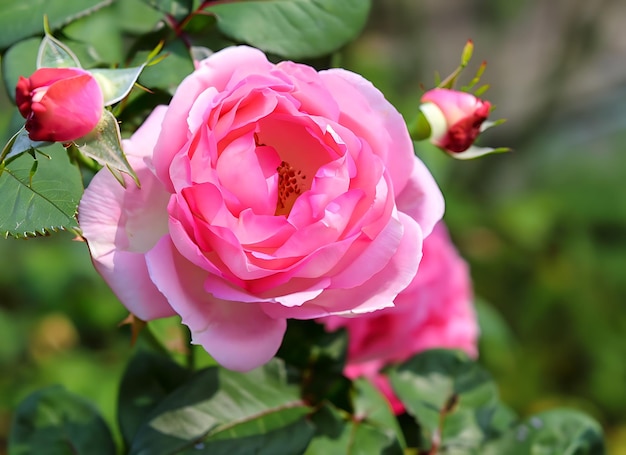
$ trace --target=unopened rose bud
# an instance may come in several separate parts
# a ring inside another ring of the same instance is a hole
[[[21,114],[26,120],[25,127],[29,134],[30,139],[35,141],[66,142],[80,138],[93,130],[102,116],[104,103],[101,89],[92,75],[88,72],[79,68],[39,68],[28,78],[20,77],[16,87],[16,103]]]
[[[431,128],[430,142],[451,154],[463,153],[471,147],[481,131],[484,123],[488,117],[491,107],[489,102],[481,100],[470,93],[441,88],[436,88],[425,93],[422,97],[422,104],[420,108]]]

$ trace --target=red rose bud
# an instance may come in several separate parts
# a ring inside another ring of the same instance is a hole
[[[94,129],[102,115],[104,103],[102,91],[93,76],[87,71],[77,68],[39,68],[28,78],[20,76],[16,89],[16,103],[21,114],[26,120],[25,127],[29,134],[30,139],[35,141],[64,142],[75,140],[87,134]]]
[[[459,154],[470,149],[480,132],[485,129],[484,123],[489,114],[491,106],[489,102],[481,100],[470,93],[441,88],[437,88],[427,92],[422,96],[420,108],[431,128],[430,142],[438,147],[451,154]]]

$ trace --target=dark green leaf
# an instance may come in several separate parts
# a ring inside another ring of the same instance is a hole
[[[317,57],[331,53],[355,38],[365,25],[371,4],[371,0],[253,0],[210,5],[205,9],[216,15],[219,29],[226,35],[234,40],[252,45],[268,52],[295,59]]]
[[[250,437],[251,444],[258,444],[258,437],[286,427],[304,418],[310,409],[300,400],[298,388],[288,385],[284,365],[277,359],[264,366],[245,374],[214,367],[200,371],[162,401],[145,424],[139,430],[133,441],[130,451],[131,455],[166,455],[178,453],[182,450],[197,447],[199,443],[210,454],[215,441]],[[298,440],[311,432],[307,427],[302,427]],[[226,442],[221,442],[216,446],[221,447]]]
[[[189,372],[165,355],[143,349],[137,352],[130,361],[122,379],[118,399],[118,420],[124,442],[129,446],[137,431],[157,405],[171,392],[183,383],[189,376]]]
[[[83,191],[81,178],[77,168],[70,163],[64,150],[60,145],[56,144],[45,150],[50,155],[50,159],[38,156],[38,169],[31,182],[30,173],[33,166],[33,158],[28,154],[22,154],[5,166],[0,175],[0,192],[3,196],[0,200],[0,233],[6,237],[10,236],[21,238],[38,235],[44,235],[50,232],[65,229],[70,230],[78,227],[75,217],[77,206]]]
[[[316,433],[306,451],[304,455],[353,455],[362,454],[403,455],[403,450],[395,436],[394,431],[374,426],[328,404],[314,414],[312,419],[317,429]]]
[[[0,50],[4,49],[19,41],[34,35],[43,34],[43,21],[44,15],[48,16],[51,29],[55,30],[77,19],[113,3],[113,0],[21,0],[8,2],[2,5],[2,14],[0,14]]]
[[[99,163],[107,166],[122,184],[123,180],[119,174],[121,172],[127,173],[139,184],[137,176],[125,157],[121,143],[121,136],[118,122],[111,112],[104,110],[102,117],[95,129],[86,136],[78,139],[74,142],[82,154],[95,160]]]
[[[603,455],[607,452],[604,445],[602,427],[588,416],[578,411],[559,409],[539,413],[510,431],[501,439],[488,445],[482,453],[486,455],[525,455],[529,454],[552,455]]]
[[[251,454],[260,455],[298,455],[303,454],[315,431],[312,425],[306,419],[302,418],[293,423],[268,432],[246,436],[242,436],[238,433],[233,433],[231,438],[225,439],[215,437],[196,444],[193,448],[179,453],[183,455],[247,455]],[[223,436],[227,432],[222,432],[215,436]]]
[[[14,102],[15,99],[15,89],[19,76],[29,77],[36,69],[36,62],[41,39],[37,38],[27,39],[14,45],[6,51],[2,59],[2,72],[5,88],[7,93]]]
[[[110,431],[103,419],[92,405],[81,397],[73,394],[58,386],[54,386],[36,392],[25,399],[18,407],[15,414],[9,440],[9,455],[27,455],[36,454],[59,455],[88,454],[93,455],[115,455],[115,447]]]
[[[389,376],[394,390],[410,414],[414,416],[421,427],[424,441],[438,441],[439,447],[450,449],[454,447],[461,447],[466,449],[479,447],[482,442],[492,431],[492,421],[500,406],[496,387],[489,374],[472,361],[462,352],[447,350],[431,350],[418,354],[403,364],[390,369]],[[424,449],[431,449],[429,443]]]

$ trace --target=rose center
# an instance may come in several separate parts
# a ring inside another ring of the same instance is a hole
[[[306,190],[306,185],[305,181],[307,177],[301,170],[296,170],[287,161],[282,161],[277,168],[278,178],[278,196],[275,215],[288,215],[295,201],[302,192]]]

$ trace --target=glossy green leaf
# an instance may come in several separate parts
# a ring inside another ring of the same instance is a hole
[[[401,365],[390,368],[389,375],[393,389],[411,415],[415,417],[423,432],[423,438],[428,444],[422,449],[430,449],[433,441],[450,451],[453,447],[473,448],[478,447],[492,432],[492,422],[500,406],[497,389],[489,374],[461,352],[449,350],[431,350],[418,354]]]
[[[251,1],[232,2],[210,5],[205,9],[216,16],[219,29],[226,35],[236,41],[249,44],[271,53],[294,59],[316,57],[331,53],[355,38],[362,30],[366,22],[371,5],[371,0],[249,0]]]
[[[578,411],[562,409],[556,409],[537,414],[511,430],[501,439],[485,447],[482,453],[486,455],[526,455],[530,454],[545,455],[604,455],[606,451],[603,439],[603,431],[599,424],[588,416]]]
[[[226,444],[225,440],[252,438],[251,443],[257,444],[258,437],[291,425],[303,419],[310,410],[300,399],[298,388],[287,383],[286,371],[282,362],[275,360],[262,367],[247,373],[237,373],[217,367],[211,367],[197,373],[163,400],[140,429],[133,440],[130,451],[130,455],[166,455],[173,454],[202,445],[202,449],[211,454],[214,441],[220,441],[217,446]],[[303,434],[297,440],[311,433],[309,427],[302,427]]]
[[[27,455],[36,454],[59,455],[86,454],[93,455],[116,455],[115,446],[109,429],[97,410],[87,401],[81,397],[73,394],[59,386],[53,386],[36,392],[25,399],[18,407],[15,414],[9,441],[9,455]]]
[[[189,377],[189,372],[165,355],[142,349],[133,356],[128,365],[121,381],[118,399],[118,420],[123,439],[128,446],[138,430],[160,401],[184,382]]]
[[[43,35],[43,22],[44,14],[48,16],[51,30],[55,30],[77,19],[113,3],[113,0],[20,0],[16,1],[4,2],[0,16],[0,50],[4,49],[21,40],[37,34]]]
[[[360,454],[403,455],[403,450],[395,435],[394,431],[375,426],[364,420],[359,419],[331,405],[327,404],[312,416],[312,420],[317,429],[316,433],[304,454],[307,455],[355,455]]]
[[[99,163],[108,167],[122,184],[124,182],[119,172],[124,172],[132,177],[138,186],[140,184],[134,171],[128,162],[125,156],[122,148],[120,131],[118,122],[111,112],[104,110],[101,120],[93,131],[86,136],[78,139],[74,142],[82,154],[95,160]]]
[[[51,158],[37,155],[37,173],[31,174],[36,161],[28,154],[23,154],[6,165],[0,174],[0,192],[3,196],[0,200],[0,233],[6,237],[11,236],[18,238],[40,235],[63,229],[72,230],[78,227],[75,217],[77,206],[83,191],[82,182],[78,169],[70,163],[64,149],[60,145],[56,144],[45,150]]]

